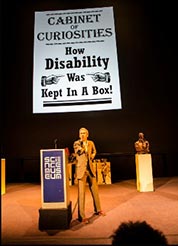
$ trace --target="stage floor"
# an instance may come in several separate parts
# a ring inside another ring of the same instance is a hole
[[[93,206],[91,196],[87,186],[86,197],[86,214],[89,219],[90,223],[86,225],[78,222],[77,217],[77,207],[74,211],[72,221],[69,229],[63,230],[58,230],[40,231],[38,227],[39,217],[39,210],[41,207],[41,188],[40,184],[25,183],[11,184],[7,184],[6,189],[6,194],[1,196],[2,210],[1,245],[111,245],[111,235],[121,222],[130,220],[135,221],[145,221],[155,228],[160,230],[164,233],[168,240],[169,245],[178,245],[178,177],[167,177],[163,178],[154,178],[154,192],[138,192],[136,189],[136,180],[126,180],[107,185],[99,185],[99,191],[102,208],[106,213],[105,217],[93,216]],[[70,187],[70,200],[72,203],[72,211],[77,201],[77,186],[74,185]]]

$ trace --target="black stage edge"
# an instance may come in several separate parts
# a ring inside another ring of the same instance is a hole
[[[70,222],[72,218],[71,205],[71,201],[70,203],[66,209],[65,208],[59,209],[46,209],[40,208],[39,211],[39,230],[41,231],[48,230],[67,229],[69,228]]]

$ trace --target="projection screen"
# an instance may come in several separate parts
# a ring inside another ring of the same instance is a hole
[[[33,113],[50,113],[71,112],[88,111],[111,110],[121,109],[121,100],[119,71],[116,42],[113,7],[104,7],[100,8],[95,8],[67,10],[35,12],[34,37],[33,80]]]

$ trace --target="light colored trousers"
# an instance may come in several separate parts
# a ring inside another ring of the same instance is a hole
[[[80,179],[78,179],[78,217],[81,221],[84,217],[85,219],[85,197],[86,183],[88,180],[89,186],[89,187],[93,200],[94,212],[98,212],[101,211],[100,201],[98,191],[98,185],[96,179],[96,177],[93,177],[88,170],[86,170],[84,176]]]

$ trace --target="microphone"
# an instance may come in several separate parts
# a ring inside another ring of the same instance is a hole
[[[57,148],[57,141],[59,140],[55,139],[54,142],[54,146],[56,150]]]

